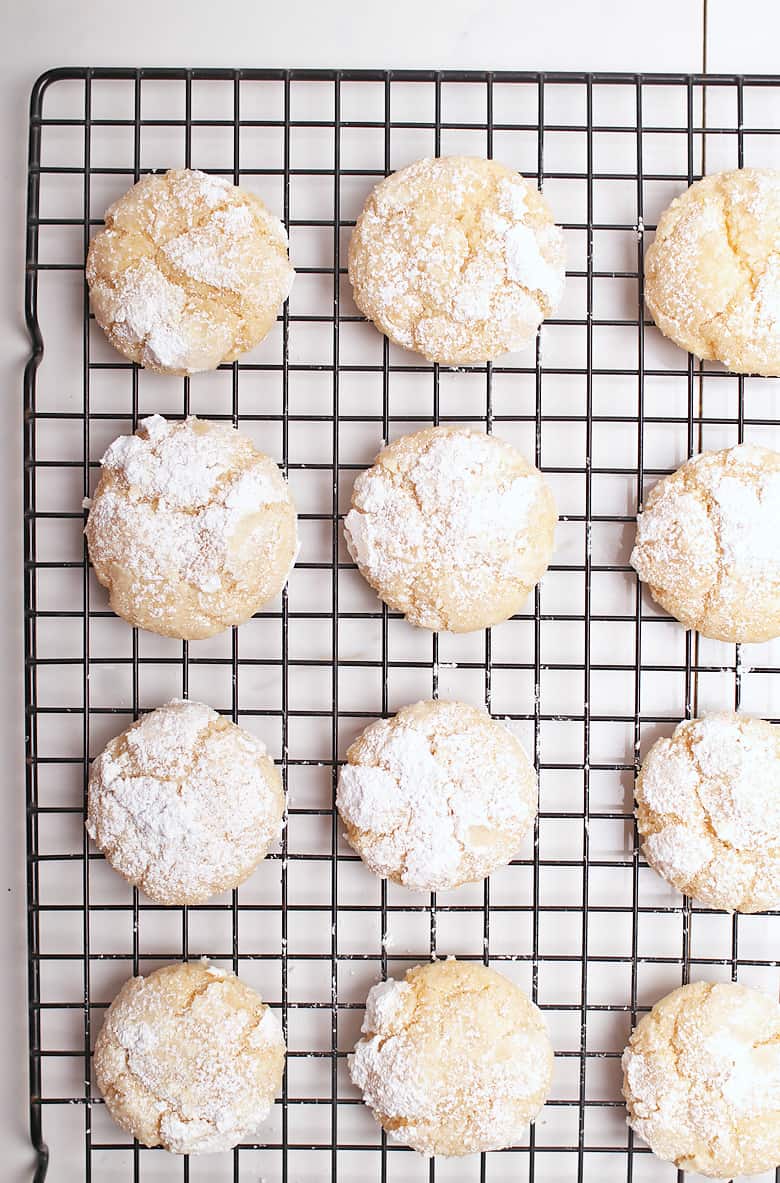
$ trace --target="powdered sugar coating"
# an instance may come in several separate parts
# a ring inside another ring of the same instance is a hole
[[[681,723],[670,739],[659,739],[648,752],[637,781],[636,792],[638,824],[648,862],[682,892],[711,907],[754,913],[780,907],[780,727],[748,716],[725,712]]]
[[[424,158],[385,179],[373,190],[357,222],[349,247],[349,272],[357,307],[396,343],[423,354],[430,360],[453,365],[481,362],[530,345],[543,318],[551,315],[562,299],[565,271],[563,236],[540,192],[516,172],[494,161],[469,157]]]
[[[92,501],[86,531],[92,563],[99,581],[109,589],[112,609],[131,623],[165,635],[189,638],[207,637],[245,620],[283,588],[297,550],[296,516],[288,488],[277,466],[232,427],[191,418],[173,423],[155,415],[143,421],[135,435],[118,437],[103,456],[101,479]]]
[[[86,828],[113,868],[159,904],[199,904],[224,890],[239,886],[251,873],[280,834],[285,800],[281,779],[262,742],[202,703],[174,700],[148,714],[108,744],[93,763],[90,774]]]
[[[660,1000],[635,1028],[623,1057],[623,1091],[628,1109],[628,1122],[660,1158],[674,1163],[681,1169],[720,1179],[763,1173],[780,1165],[780,1008],[776,1001],[755,990],[733,983],[696,983],[681,987]]]
[[[287,256],[287,238],[283,226],[254,194],[234,186],[228,180],[196,170],[182,169],[146,176],[105,212],[105,228],[91,242],[86,269],[94,315],[114,346],[133,361],[160,372],[183,374],[212,369],[233,359],[260,342],[274,323],[279,306],[289,294],[294,275]]]
[[[200,962],[164,966],[147,977],[129,978],[109,1008],[95,1046],[93,1071],[110,1113],[117,1123],[146,1146],[161,1146],[176,1154],[203,1154],[229,1150],[254,1132],[267,1115],[281,1086],[285,1049],[280,1023],[254,990],[222,969]]]
[[[357,477],[344,527],[347,545],[362,574],[387,604],[403,613],[411,624],[426,628],[462,632],[487,627],[517,613],[550,561],[557,515],[552,495],[541,473],[506,441],[458,426],[429,428],[397,440],[380,452],[373,466]]]
[[[404,982],[389,980],[372,988],[367,998],[363,1034],[349,1062],[351,1077],[378,1121],[394,1139],[424,1154],[457,1156],[507,1147],[522,1141],[549,1093],[554,1056],[540,1012],[520,989],[502,975],[483,966],[451,959],[409,969]]]
[[[780,518],[780,454],[755,444],[745,444],[693,457],[672,475],[661,480],[652,490],[637,521],[637,535],[630,561],[656,601],[688,628],[695,628],[705,636],[727,641],[763,641],[780,635],[780,535],[776,526]]]
[[[700,358],[718,360],[734,372],[780,375],[780,170],[743,168],[708,176],[690,186],[660,217],[656,237],[645,257],[645,291],[647,304],[659,329],[678,344]]]
[[[349,748],[340,776],[336,802],[350,842],[373,871],[417,891],[444,890],[482,879],[514,856],[536,813],[537,784],[534,770],[521,745],[506,728],[483,711],[462,703],[435,700],[404,707],[395,717],[373,722]]]

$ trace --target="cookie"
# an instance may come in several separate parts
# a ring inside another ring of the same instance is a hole
[[[670,739],[658,739],[646,756],[636,783],[637,820],[646,860],[680,891],[708,907],[751,913],[780,908],[780,727],[746,715],[724,712],[680,723]]]
[[[429,428],[400,438],[381,451],[372,467],[357,477],[344,527],[348,549],[364,577],[389,607],[402,613],[411,624],[434,630],[466,632],[497,624],[518,612],[548,566],[552,552],[557,515],[552,495],[543,475],[506,441],[458,425]]]
[[[369,196],[350,241],[348,267],[356,306],[393,342],[442,364],[460,365],[484,362],[531,344],[543,319],[552,315],[562,299],[565,276],[564,238],[540,192],[515,171],[494,161],[470,156],[421,159],[380,182]]]
[[[86,829],[113,868],[158,904],[185,905],[201,903],[223,891],[239,886],[251,873],[280,835],[285,802],[281,778],[263,743],[201,702],[175,700],[147,714],[109,743],[91,765]]]
[[[630,561],[656,601],[687,628],[698,630],[704,636],[724,641],[757,642],[780,636],[780,535],[776,526],[780,518],[780,453],[752,444],[742,444],[722,451],[698,454],[652,489],[638,518],[636,540]]]
[[[194,418],[172,423],[157,415],[143,421],[136,434],[115,439],[102,458],[102,474],[91,504],[86,530],[91,562],[99,582],[107,588],[112,609],[131,624],[166,636],[188,639],[206,638],[245,621],[282,590],[297,552],[296,514],[287,485],[275,463],[232,427]]]
[[[92,311],[112,344],[128,359],[159,373],[188,374],[213,369],[253,348],[266,336],[291,288],[294,272],[288,260],[286,231],[255,194],[236,187],[222,177],[211,176],[197,170],[181,169],[145,176],[105,212],[105,227],[90,244],[86,267]]]
[[[166,965],[147,976],[129,978],[108,1009],[94,1049],[94,1074],[110,1114],[120,1127],[147,1147],[161,1146],[175,1154],[201,1154],[230,1150],[258,1129],[280,1091],[286,1050],[279,1021],[254,990],[226,970],[200,962]]]
[[[373,722],[347,750],[347,761],[340,774],[336,802],[351,845],[374,873],[417,891],[440,891],[483,879],[512,859],[536,814],[537,784],[534,769],[520,743],[505,727],[483,711],[463,703],[435,700],[404,707],[392,718]]]
[[[522,1141],[550,1091],[554,1055],[540,1011],[514,982],[480,964],[449,960],[413,967],[401,982],[391,978],[373,987],[367,998],[361,1038],[349,1060],[350,1075],[379,1123],[393,1139],[427,1155],[458,1156],[504,1148]]]
[[[762,993],[731,982],[717,983],[695,982],[675,990],[657,1003],[635,1028],[623,1056],[623,1091],[628,1111],[628,1123],[661,1160],[673,1162],[680,1169],[719,1179],[765,1173],[780,1165],[780,1005]]]
[[[655,239],[647,252],[645,262],[645,298],[656,325],[670,339],[699,358],[720,361],[732,372],[780,376],[780,170],[744,168],[707,176],[691,185],[660,217]]]

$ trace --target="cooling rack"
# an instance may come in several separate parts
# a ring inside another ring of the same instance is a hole
[[[779,162],[780,78],[625,74],[66,68],[42,75],[31,94],[26,309],[33,348],[25,379],[25,590],[31,1135],[38,1157],[36,1180],[381,1181],[657,1181],[679,1178],[631,1137],[620,1099],[619,1056],[637,1016],[670,988],[690,979],[736,979],[778,994],[779,915],[729,917],[683,900],[646,867],[638,851],[632,816],[632,778],[648,744],[686,717],[720,706],[780,716],[780,645],[735,647],[687,634],[645,598],[628,564],[636,507],[646,489],[693,452],[749,439],[780,443],[780,389],[774,380],[739,378],[694,361],[662,338],[643,314],[642,267],[645,240],[667,202],[707,169]],[[204,415],[237,423],[284,466],[300,511],[302,554],[283,596],[240,629],[205,642],[179,643],[132,630],[112,615],[85,559],[82,507],[107,442],[153,412]],[[377,178],[421,155],[493,155],[540,182],[565,232],[569,256],[566,299],[532,351],[453,373],[391,346],[356,313],[345,276],[346,241],[363,200]],[[489,632],[457,637],[418,632],[380,605],[348,560],[340,524],[354,477],[386,439],[428,423],[470,422],[511,439],[547,473],[562,514],[553,566],[521,615]],[[106,207],[145,171],[187,165],[219,173],[260,194],[288,226],[298,279],[274,332],[239,363],[184,381],[138,371],[113,352],[89,315],[82,270],[87,244]],[[553,1095],[524,1145],[488,1156],[426,1162],[383,1136],[348,1081],[345,1057],[357,1037],[366,990],[380,977],[447,953],[493,964],[528,990],[544,1012],[557,1052]],[[284,769],[290,808],[284,839],[247,884],[203,907],[162,909],[131,890],[88,845],[82,819],[89,759],[140,713],[175,695],[202,698],[263,738]],[[345,844],[332,806],[338,761],[366,721],[435,694],[483,704],[508,722],[536,758],[541,808],[533,837],[516,860],[486,883],[432,896],[415,895],[371,877]],[[134,1145],[110,1121],[90,1079],[90,1051],[105,1008],[127,975],[202,954],[232,967],[280,1011],[290,1050],[282,1095],[255,1143],[226,1154],[188,1161]]]

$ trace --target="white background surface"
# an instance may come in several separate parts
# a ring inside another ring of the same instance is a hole
[[[780,10],[775,0],[709,0],[706,22],[702,0],[656,0],[649,6],[623,0],[551,0],[531,5],[508,0],[492,3],[476,0],[396,0],[392,4],[287,0],[275,6],[262,1],[144,0],[115,5],[59,0],[2,1],[0,15],[1,143],[0,379],[6,408],[1,441],[5,489],[2,511],[4,577],[0,589],[3,659],[0,710],[4,758],[2,848],[2,995],[4,1067],[0,1100],[0,1167],[4,1180],[29,1179],[31,1158],[27,1145],[24,891],[21,516],[21,370],[28,346],[23,328],[24,176],[26,153],[26,109],[31,86],[38,73],[54,65],[135,65],[451,67],[700,71],[776,71]]]

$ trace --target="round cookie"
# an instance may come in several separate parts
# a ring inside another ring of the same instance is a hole
[[[776,525],[780,519],[780,453],[752,444],[743,444],[725,450],[698,454],[652,489],[637,520],[637,535],[630,562],[657,602],[687,628],[697,629],[704,636],[725,641],[756,642],[780,636],[780,536]]]
[[[678,345],[702,359],[718,360],[733,372],[780,376],[780,170],[746,168],[710,175],[692,184],[661,216],[654,241],[647,253],[645,263],[645,299],[658,329]]]
[[[374,986],[368,994],[361,1036],[349,1061],[350,1075],[379,1123],[394,1139],[427,1155],[458,1156],[504,1148],[522,1141],[549,1093],[554,1055],[540,1011],[514,982],[483,965],[450,959],[413,967],[401,982],[391,978]]]
[[[336,802],[351,845],[374,872],[419,892],[445,890],[482,879],[513,858],[536,813],[537,778],[525,751],[509,730],[483,711],[462,703],[434,700],[405,707],[394,717],[373,722],[347,750],[347,761],[340,774]]]
[[[725,711],[679,724],[671,738],[658,739],[647,754],[636,783],[637,820],[646,860],[681,892],[712,908],[751,913],[780,908],[780,727],[758,719]]]
[[[235,888],[250,875],[281,831],[285,800],[281,779],[262,742],[200,702],[175,700],[149,713],[109,743],[93,763],[90,773],[86,829],[113,868],[157,903],[176,906],[201,903],[224,890]]]
[[[357,307],[393,342],[424,355],[429,360],[449,365],[480,363],[531,344],[543,319],[552,315],[561,301],[565,277],[564,238],[540,192],[516,172],[495,161],[472,157],[423,158],[380,182],[370,195],[353,231],[349,249],[349,274]]]
[[[659,1001],[634,1029],[623,1057],[623,1091],[628,1110],[628,1123],[660,1159],[675,1163],[679,1169],[721,1179],[764,1173],[780,1165],[780,1005],[760,992],[737,984],[699,982],[680,987]]]
[[[432,427],[400,438],[381,450],[373,466],[357,477],[344,527],[347,546],[361,573],[388,606],[401,612],[411,624],[429,629],[466,632],[494,625],[516,614],[547,568],[552,553],[557,516],[553,497],[543,476],[507,441],[459,426]]]
[[[234,186],[224,178],[194,170],[182,169],[145,176],[105,212],[105,226],[91,242],[86,267],[92,311],[114,347],[130,360],[160,373],[187,374],[213,369],[253,348],[268,334],[295,278],[287,253],[287,235],[281,223],[254,194]]]
[[[90,556],[98,581],[108,589],[112,609],[131,624],[167,636],[189,639],[208,637],[243,622],[282,590],[297,553],[296,514],[287,485],[276,464],[231,426],[191,418],[170,423],[157,414],[143,421],[135,435],[118,437],[103,455],[101,478],[91,504],[86,530]]]
[[[252,1134],[268,1114],[283,1080],[285,1046],[280,1023],[256,992],[232,974],[203,962],[166,965],[147,976],[129,978],[109,1007],[94,1049],[94,1073],[110,1114],[121,1127],[147,1147],[161,1146],[175,1154],[202,1154],[229,1150]]]

